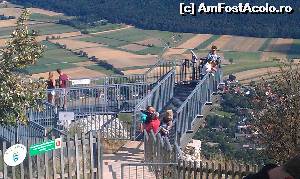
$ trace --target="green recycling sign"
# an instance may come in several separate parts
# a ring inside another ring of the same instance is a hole
[[[31,146],[30,145],[29,152],[30,156],[33,156],[45,153],[45,152],[50,151],[61,148],[62,146],[62,139],[60,138],[58,138],[54,140],[50,140],[39,144],[35,144]]]

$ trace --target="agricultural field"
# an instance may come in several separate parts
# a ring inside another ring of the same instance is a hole
[[[105,25],[98,25],[94,27],[92,27],[85,29],[88,33],[94,33],[101,32],[105,31],[118,29],[123,28],[126,26],[123,24],[116,24],[108,23]]]
[[[31,14],[29,19],[32,21],[47,22],[56,22],[60,20],[67,19],[71,18],[66,16],[61,15],[57,15],[51,16],[39,13],[33,13]]]
[[[38,73],[46,72],[49,71],[53,71],[59,68],[65,69],[70,68],[76,67],[76,63],[85,61],[89,60],[85,57],[80,57],[76,55],[72,52],[60,48],[54,44],[50,43],[46,41],[43,41],[42,44],[45,45],[46,49],[44,53],[42,58],[40,58],[36,64],[27,68],[26,71],[31,74]]]
[[[31,13],[29,24],[30,28],[38,31],[40,35],[37,39],[47,46],[44,56],[34,65],[25,69],[30,73],[42,76],[47,76],[47,72],[60,68],[66,70],[70,75],[76,77],[82,75],[93,77],[115,74],[113,70],[109,70],[88,59],[90,57],[94,56],[100,60],[104,60],[126,74],[143,73],[157,61],[157,57],[161,56],[165,58],[192,58],[189,49],[194,49],[199,58],[207,55],[211,45],[217,45],[219,53],[224,58],[223,63],[223,70],[225,75],[233,73],[239,74],[245,72],[241,77],[246,77],[249,70],[249,77],[254,76],[255,72],[266,71],[267,67],[273,67],[279,64],[273,60],[300,59],[300,39],[260,38],[225,35],[178,33],[164,31],[150,30],[144,30],[123,24],[115,24],[109,23],[102,25],[91,26],[81,30],[85,30],[88,34],[82,34],[79,29],[66,25],[56,24],[61,19],[67,19],[72,18],[59,13],[36,8],[30,8]],[[0,46],[3,47],[7,39],[15,27],[16,19],[0,21]],[[8,8],[0,8],[0,14],[11,15],[18,17],[21,12],[21,7],[15,7],[9,4]],[[73,53],[80,51],[86,52],[88,57],[79,57]],[[59,48],[55,43],[66,45],[66,49]],[[167,43],[170,48],[163,50]],[[51,39],[45,42],[47,36]],[[60,37],[52,40],[51,37]]]
[[[49,23],[35,23],[37,24],[33,24],[29,25],[29,28],[38,32],[39,35],[42,35],[57,34],[71,32],[78,31],[78,30],[70,26],[63,25],[59,24]],[[16,27],[0,27],[0,38],[8,38],[15,28]]]
[[[170,46],[177,46],[194,36],[194,34],[176,33],[174,38],[171,37],[175,34],[174,33],[163,31],[147,30],[143,30],[135,28],[128,28],[121,31],[110,32],[93,35],[90,37],[84,37],[79,40],[84,41],[102,44],[112,48],[129,52],[141,55],[145,55],[149,54],[153,55],[157,55],[161,53],[166,43],[169,43]]]

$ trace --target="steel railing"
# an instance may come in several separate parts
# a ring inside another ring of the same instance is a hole
[[[68,122],[70,123],[59,123],[60,129],[66,133],[72,133],[70,134],[76,133],[80,135],[81,133],[85,134],[94,131],[100,131],[102,137],[106,139],[124,140],[128,140],[131,139],[131,125],[130,121],[123,121],[118,118],[118,114],[117,113],[107,112],[103,113],[99,112],[96,112],[92,113],[87,113],[77,114],[74,119],[75,120]]]
[[[204,76],[203,78],[182,104],[176,111],[175,120],[174,118],[172,132],[175,133],[173,136],[175,135],[175,141],[180,141],[180,136],[178,136],[178,134],[180,135],[187,132],[187,131],[191,130],[191,128],[195,118],[199,115],[202,115],[205,103],[211,102],[211,95],[215,92],[217,92],[218,87],[218,83],[219,85],[221,79],[220,75],[222,74],[221,70],[218,70],[217,72],[213,74],[209,73]]]
[[[145,97],[150,87],[147,83],[141,82],[143,83],[128,83],[120,84],[104,85],[100,85],[92,87],[75,87],[63,89],[59,88],[55,89],[47,90],[48,95],[54,90],[53,101],[48,101],[61,110],[66,111],[74,111],[79,113],[86,112],[131,112],[136,104]]]
[[[157,111],[161,111],[166,105],[173,97],[174,93],[175,79],[175,69],[173,69],[167,73],[161,80],[159,80],[155,87],[148,93],[146,97],[145,97],[135,106],[133,116],[133,138],[135,139],[137,134],[138,134],[137,128],[140,124],[140,120],[139,119],[141,114],[140,110],[145,110],[147,106],[153,106]]]
[[[144,82],[146,81],[145,76],[144,74],[134,74],[130,75],[113,75],[104,77],[94,78],[82,78],[72,79],[68,81],[67,86],[68,87],[87,87],[103,85],[121,84],[128,83],[139,83]]]
[[[33,121],[30,121],[26,124],[22,124],[20,123],[14,126],[12,125],[0,125],[0,138],[1,138],[6,141],[11,142],[15,141],[16,142],[22,139],[22,140],[27,139],[33,138],[42,140],[45,135],[46,131],[44,127]]]

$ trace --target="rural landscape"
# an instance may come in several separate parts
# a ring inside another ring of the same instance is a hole
[[[274,69],[268,67],[276,67],[278,62],[289,61],[297,61],[300,56],[300,40],[287,38],[261,38],[227,35],[200,34],[184,33],[174,33],[165,31],[151,30],[144,30],[125,24],[113,24],[105,22],[103,25],[99,24],[84,30],[77,29],[71,26],[61,24],[59,21],[72,18],[61,13],[35,8],[28,8],[31,12],[29,27],[38,33],[38,40],[46,46],[46,51],[42,59],[36,64],[26,69],[27,72],[35,78],[46,77],[47,72],[60,68],[65,69],[65,72],[72,78],[93,78],[121,73],[126,74],[134,74],[143,73],[149,69],[161,57],[171,59],[190,58],[192,49],[199,57],[205,57],[209,51],[211,46],[215,44],[218,48],[219,53],[224,59],[224,71],[225,75],[234,74],[241,80],[251,81],[252,78],[256,79]],[[4,46],[6,40],[12,32],[16,24],[16,19],[0,20],[0,45]],[[22,11],[22,7],[11,4],[8,4],[0,9],[0,15],[18,17]],[[101,60],[105,61],[112,66],[111,68],[97,62]],[[166,48],[167,43],[170,48]]]
[[[47,0],[43,1],[27,0],[0,1],[0,158],[0,179],[63,179],[67,178],[116,179],[159,179],[164,178],[173,179],[234,179],[264,179],[265,175],[272,179],[300,179],[300,127],[299,110],[300,66],[299,6],[298,2],[287,0],[287,4],[294,8],[291,14],[212,14],[193,16],[179,14],[177,4],[170,0],[161,1],[125,0]],[[229,5],[240,1],[232,0]],[[281,5],[279,1],[273,5]]]

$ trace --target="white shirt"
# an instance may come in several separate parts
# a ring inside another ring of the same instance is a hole
[[[216,61],[220,62],[221,61],[220,56],[216,54],[212,54],[210,51],[207,57],[207,60],[210,61]]]

